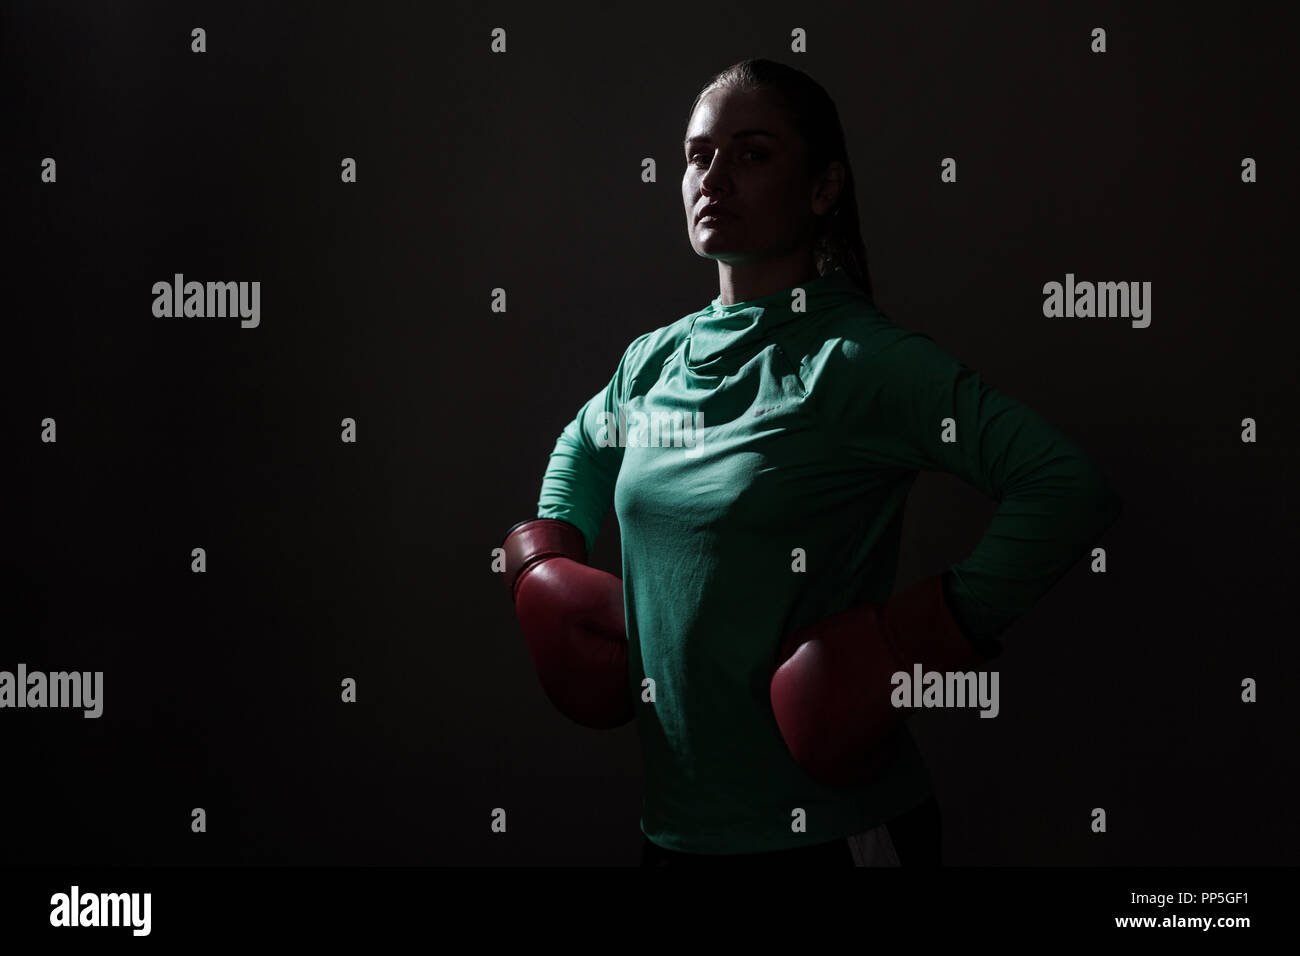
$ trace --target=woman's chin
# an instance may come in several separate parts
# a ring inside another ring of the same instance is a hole
[[[740,246],[735,240],[713,235],[706,235],[696,240],[695,247],[698,253],[703,256],[719,256],[740,251]]]

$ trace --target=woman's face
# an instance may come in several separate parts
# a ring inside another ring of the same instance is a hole
[[[788,254],[810,239],[816,214],[823,214],[830,201],[816,198],[806,172],[803,142],[785,119],[784,111],[758,93],[720,90],[707,95],[698,104],[688,124],[684,149],[686,166],[682,182],[682,193],[691,245],[698,255],[731,263],[756,262]],[[701,220],[702,210],[713,201],[720,206],[717,218]]]

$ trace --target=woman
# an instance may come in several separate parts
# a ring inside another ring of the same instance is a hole
[[[611,378],[560,435],[543,478],[537,517],[510,528],[505,543],[507,578],[541,683],[557,708],[585,726],[612,728],[636,717],[648,778],[642,818],[644,865],[938,865],[939,815],[930,778],[891,694],[894,673],[969,671],[1001,653],[995,637],[1045,593],[1119,516],[1121,503],[1095,465],[1060,431],[942,351],[929,337],[894,326],[872,303],[850,167],[836,108],[823,89],[803,73],[770,61],[750,60],[731,66],[708,83],[693,103],[684,146],[683,198],[692,248],[718,264],[719,294],[709,307],[635,339]],[[919,470],[951,471],[1002,503],[987,532],[967,559],[892,596],[904,502]],[[621,526],[623,580],[585,564],[611,503]]]

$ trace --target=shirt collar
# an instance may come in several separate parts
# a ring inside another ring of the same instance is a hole
[[[855,296],[865,296],[865,292],[841,269],[759,298],[723,305],[720,293],[707,308],[696,314],[686,344],[686,363],[693,369],[705,371],[702,367],[735,348],[754,344],[767,338],[771,331],[792,321],[803,318],[844,302]],[[804,290],[804,311],[793,312],[794,298],[792,294],[796,287]]]

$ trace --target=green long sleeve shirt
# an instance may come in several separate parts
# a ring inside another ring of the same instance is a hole
[[[634,339],[611,378],[560,433],[542,481],[537,515],[571,521],[592,548],[611,503],[620,524],[630,686],[647,774],[641,829],[654,842],[669,849],[702,854],[762,852],[828,842],[884,823],[928,798],[933,784],[912,737],[904,730],[901,756],[883,776],[861,786],[834,789],[809,778],[788,752],[772,713],[768,686],[778,645],[802,626],[865,602],[884,603],[893,592],[905,500],[920,470],[952,472],[1001,504],[974,551],[944,571],[945,594],[962,631],[989,657],[1000,652],[995,637],[1028,609],[1085,554],[1120,514],[1121,502],[1100,471],[1068,437],[1031,409],[992,388],[923,334],[895,326],[846,274],[838,271],[771,295],[726,306],[718,296],[708,307]],[[645,678],[653,679],[654,702],[645,702]]]

